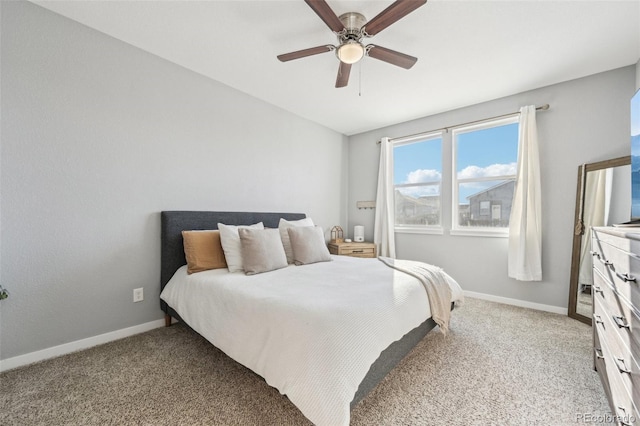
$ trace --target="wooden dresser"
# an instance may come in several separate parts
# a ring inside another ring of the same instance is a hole
[[[594,277],[592,294],[594,310],[593,319],[594,363],[603,384],[616,424],[640,425],[640,228],[625,228],[595,227],[592,234],[593,273]]]
[[[374,243],[362,242],[352,242],[348,243],[343,242],[339,243],[328,243],[329,252],[332,254],[366,258],[376,258],[376,246]]]

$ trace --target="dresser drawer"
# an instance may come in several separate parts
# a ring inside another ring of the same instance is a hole
[[[636,253],[640,252],[640,241],[624,239],[616,236],[594,230],[593,235],[592,246],[593,262],[594,268],[601,272],[611,282],[618,293],[631,305],[640,306],[640,257],[632,251],[637,249]]]
[[[640,319],[633,308],[621,296],[617,291],[617,287],[614,287],[608,279],[602,275],[600,271],[596,269],[593,275],[593,289],[594,309],[598,306],[598,302],[602,305],[602,309],[606,314],[607,319],[612,323],[610,331],[618,333],[619,338],[628,349],[630,351],[635,354],[640,354]],[[601,311],[600,314],[604,315]]]
[[[615,371],[615,374],[608,370],[608,376],[616,376],[619,382],[621,382],[629,395],[632,395],[634,400],[640,401],[640,367],[637,360],[633,356],[621,339],[612,315],[606,311],[600,299],[596,298],[594,308],[594,326],[597,336],[594,334],[594,343],[596,338],[602,351],[608,354],[607,358],[608,368]]]
[[[599,341],[599,330],[594,330],[594,347],[595,367],[600,378],[611,410],[614,416],[619,416],[622,422],[615,423],[619,425],[635,425],[637,421],[638,417],[637,409],[634,410],[634,404],[633,402],[618,379],[614,369],[610,378],[609,369],[613,365],[606,347],[602,346]]]
[[[376,258],[376,245],[372,243],[330,243],[328,246],[331,254],[342,255],[354,257],[371,258]]]
[[[618,423],[613,423],[615,424],[633,426],[637,426],[640,416],[632,398],[626,391],[621,383],[616,376],[609,376],[609,381],[611,393],[610,405],[613,415],[617,417]],[[606,359],[605,363],[608,372],[611,372],[609,359]]]
[[[373,257],[375,252],[375,248],[351,248],[347,249],[340,249],[339,254],[343,255],[356,256],[360,256]]]
[[[615,359],[615,356],[607,345],[605,341],[600,341],[601,353],[596,353],[596,364],[598,372],[604,384],[608,382],[610,407],[614,416],[618,416],[619,424],[626,425],[636,425],[640,417],[632,396],[624,381],[624,377],[626,373],[621,373]],[[596,331],[597,336],[600,330]],[[600,333],[600,338],[604,337]]]

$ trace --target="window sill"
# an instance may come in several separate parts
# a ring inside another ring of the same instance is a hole
[[[395,227],[395,233],[421,234],[442,235],[444,234],[444,229],[439,226],[433,226],[429,227]]]
[[[468,236],[481,237],[504,238],[508,238],[509,234],[508,229],[503,230],[497,229],[491,230],[487,230],[475,228],[469,229],[453,229],[449,231],[450,235],[457,236]]]

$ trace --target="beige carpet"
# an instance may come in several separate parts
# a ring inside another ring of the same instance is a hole
[[[445,338],[437,331],[431,332],[352,412],[352,425],[557,425],[596,424],[585,420],[585,414],[592,420],[609,412],[603,390],[592,364],[590,327],[568,317],[467,298],[466,304],[453,312],[450,336]],[[231,360],[196,334],[178,324],[0,374],[0,425],[306,425],[310,424],[289,401],[255,374]]]

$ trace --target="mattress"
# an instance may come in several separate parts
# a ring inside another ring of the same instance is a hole
[[[192,328],[232,358],[262,376],[266,382],[288,397],[309,420],[318,425],[349,425],[350,403],[371,365],[384,349],[431,316],[428,298],[425,289],[418,279],[385,265],[377,259],[364,259],[332,255],[332,261],[300,266],[291,266],[266,273],[248,276],[240,272],[230,273],[225,268],[187,275],[186,266],[179,269],[164,288],[160,296]],[[445,273],[446,281],[450,287],[452,301],[461,301],[463,297],[461,287]]]

